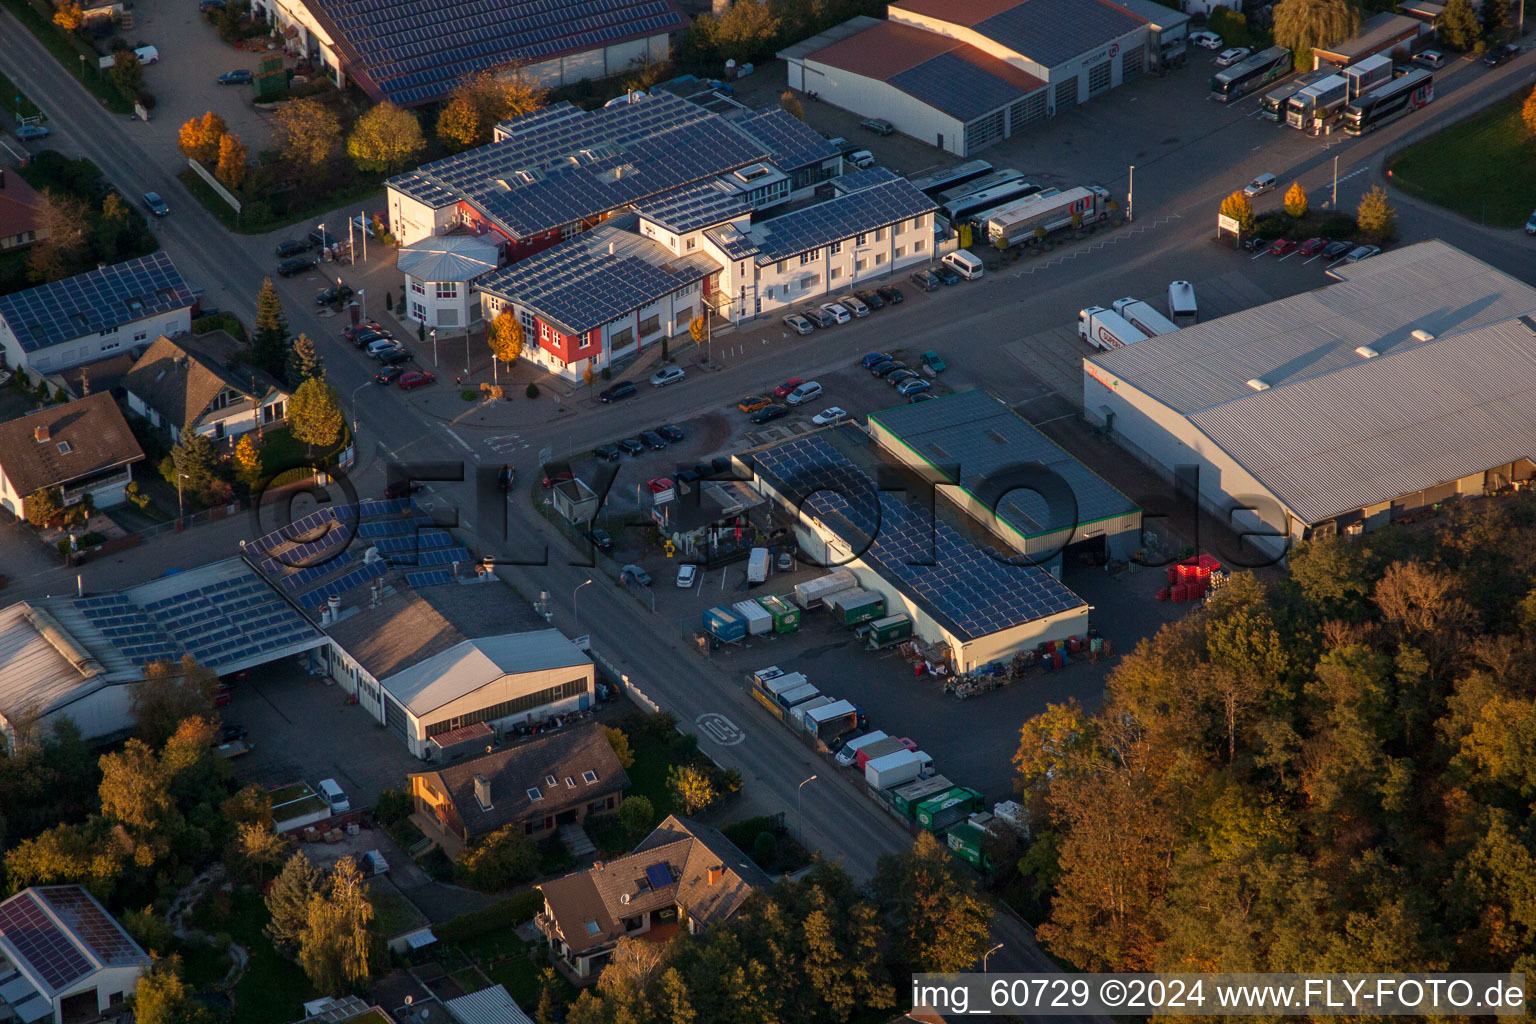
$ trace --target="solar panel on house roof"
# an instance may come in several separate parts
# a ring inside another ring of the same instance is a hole
[[[653,890],[667,887],[674,882],[670,867],[665,863],[651,864],[645,868],[645,875]]]
[[[10,327],[23,351],[30,352],[192,305],[193,293],[163,250],[153,254],[0,297],[0,315]]]
[[[434,570],[411,573],[405,573],[405,579],[407,584],[414,588],[453,583],[456,579],[450,570],[436,569]]]
[[[119,925],[109,917],[84,889],[72,886],[50,886],[42,890],[43,896],[59,916],[75,934],[105,965],[120,965],[138,962],[143,954]]]
[[[93,968],[90,962],[76,949],[67,936],[47,914],[31,892],[21,892],[0,906],[0,932],[52,990],[57,992],[90,973]]]
[[[317,608],[326,603],[331,596],[337,596],[380,577],[385,573],[387,567],[383,559],[353,570],[338,579],[326,583],[312,591],[302,594],[298,600],[304,607]]]
[[[732,122],[738,129],[745,131],[758,140],[771,152],[773,164],[786,173],[813,164],[818,164],[839,154],[839,150],[835,145],[781,107],[771,107]]]

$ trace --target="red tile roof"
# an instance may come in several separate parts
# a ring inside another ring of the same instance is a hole
[[[866,77],[884,81],[943,54],[951,53],[983,71],[1028,92],[1044,86],[1044,81],[973,46],[933,32],[890,21],[883,21],[869,28],[807,55],[805,59],[839,68]],[[973,10],[966,8],[964,24],[971,24],[1017,4],[1017,0],[985,0]],[[914,3],[939,7],[954,0],[913,0]],[[939,12],[917,11],[943,17]],[[959,18],[945,17],[952,22]]]
[[[4,182],[0,190],[0,239],[9,238],[39,229],[39,208],[41,200],[37,192],[12,168],[0,167],[0,181]]]

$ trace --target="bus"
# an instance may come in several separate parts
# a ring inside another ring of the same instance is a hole
[[[993,170],[992,164],[985,160],[974,160],[908,180],[912,184],[931,198],[936,198],[939,193],[979,178]]]
[[[1344,109],[1342,117],[1344,131],[1351,135],[1360,135],[1424,106],[1434,99],[1432,73],[1426,69],[1414,69],[1350,102]]]
[[[1287,47],[1275,46],[1247,58],[1235,65],[1218,72],[1211,80],[1212,97],[1221,102],[1230,102],[1292,73],[1294,69],[1291,52]]]
[[[956,186],[939,194],[936,198],[940,204],[950,202],[996,186],[1011,184],[1024,178],[1023,172],[1011,168],[992,171],[970,182]]]
[[[972,221],[998,206],[1040,192],[1040,186],[1021,180],[1006,184],[998,185],[953,200],[940,206],[944,218],[953,226]]]
[[[1287,101],[1303,89],[1333,74],[1331,67],[1310,72],[1284,82],[1261,97],[1259,105],[1262,112],[1268,119],[1280,122],[1285,121],[1285,112]]]

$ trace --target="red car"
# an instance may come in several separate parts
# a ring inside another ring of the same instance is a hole
[[[1297,251],[1300,255],[1307,256],[1311,256],[1321,252],[1328,243],[1327,238],[1317,237],[1312,237],[1302,242],[1299,246]]]
[[[398,384],[401,389],[410,389],[435,382],[436,378],[435,374],[429,371],[409,371],[400,376]]]
[[[1277,256],[1284,256],[1293,252],[1297,249],[1297,245],[1294,241],[1283,238],[1278,238],[1273,241],[1269,248],[1270,253]]]
[[[376,333],[382,336],[388,336],[388,332],[386,332],[380,323],[374,320],[365,320],[356,325],[347,327],[342,331],[342,335],[345,340],[355,343],[358,334],[368,331]]]
[[[221,684],[215,689],[213,699],[213,706],[216,708],[226,706],[231,702],[232,694],[231,688],[227,685]]]
[[[574,472],[568,467],[552,467],[546,469],[541,482],[544,488],[551,488],[560,483],[575,480]]]
[[[799,377],[791,377],[774,389],[774,397],[781,399],[786,397],[800,385],[806,382],[804,379]]]

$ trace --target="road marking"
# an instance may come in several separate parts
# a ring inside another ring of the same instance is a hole
[[[492,436],[486,439],[484,443],[495,452],[502,453],[524,449],[531,447],[530,443],[522,438],[520,434],[512,433],[512,434]]]
[[[723,714],[710,712],[699,716],[695,721],[696,726],[710,739],[722,746],[729,746],[741,743],[745,738],[744,732]]]
[[[473,448],[468,444],[455,432],[450,428],[445,427],[445,432],[450,436],[467,451],[473,453]]]
[[[1295,255],[1295,250],[1293,250],[1282,257],[1281,257],[1279,261],[1282,262],[1291,258],[1291,256]]]
[[[1251,256],[1251,261],[1256,260],[1267,254],[1267,248],[1262,249],[1252,257]]]
[[[1036,261],[1029,266],[1015,271],[1010,275],[1016,279],[1044,270],[1053,268],[1088,253],[1092,253],[1124,240],[1155,229],[1179,219],[1181,215],[1175,214],[1151,223],[1139,222],[1115,232],[1112,237],[1101,239],[1083,247],[1043,261]]]
[[[1322,257],[1320,253],[1311,257],[1304,261],[1304,265],[1307,265]]]

